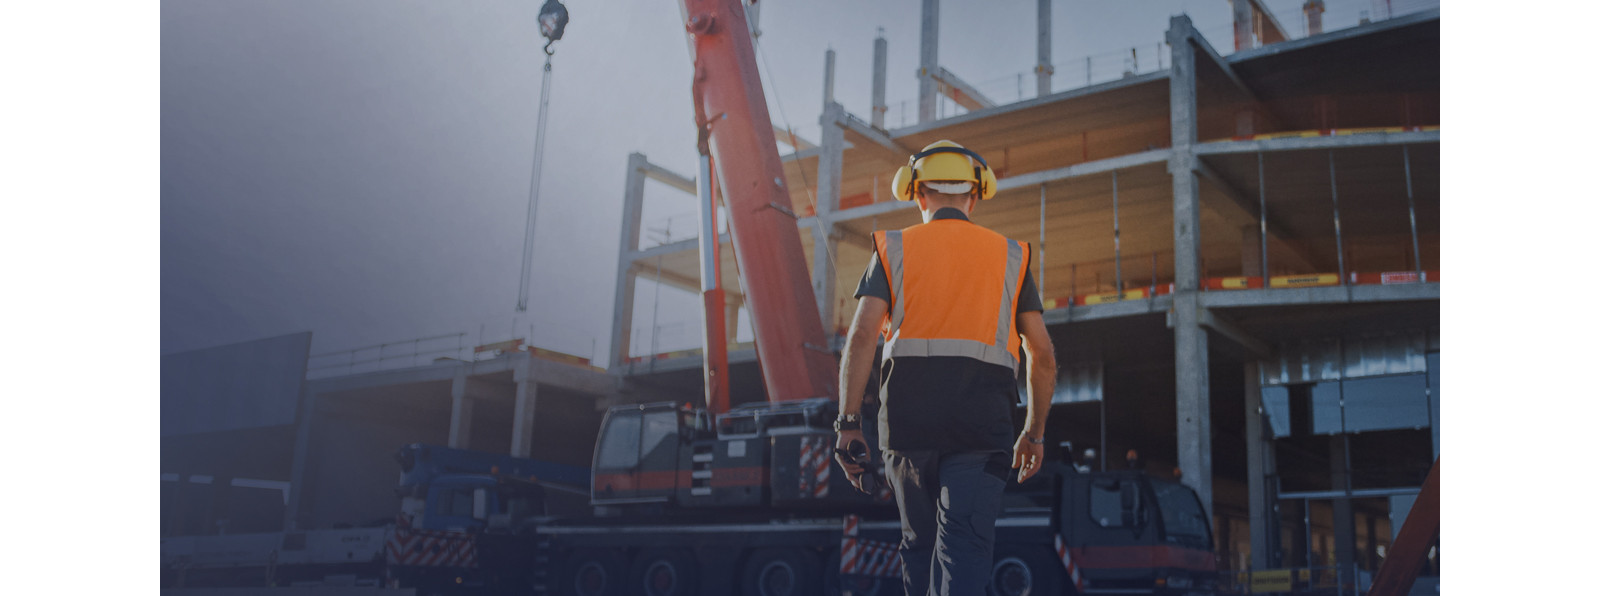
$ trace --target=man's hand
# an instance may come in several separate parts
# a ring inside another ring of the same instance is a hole
[[[1014,455],[1011,468],[1016,469],[1020,468],[1018,479],[1019,483],[1027,481],[1038,472],[1043,462],[1044,451],[1042,444],[1036,444],[1030,441],[1030,436],[1025,433],[1020,435],[1014,447]]]
[[[860,429],[839,431],[837,436],[836,445],[835,459],[846,472],[851,482],[857,489],[861,491],[861,479],[866,469],[838,453],[840,451],[848,452],[849,445],[853,442],[858,441],[867,446],[868,459],[870,463],[872,450],[870,444],[867,443]]]

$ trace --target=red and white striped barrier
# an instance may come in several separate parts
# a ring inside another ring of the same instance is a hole
[[[1077,568],[1071,558],[1070,552],[1060,534],[1055,534],[1055,546],[1057,554],[1064,566],[1077,592],[1080,593],[1083,591],[1083,582]]]
[[[831,459],[831,452],[828,435],[827,436],[802,437],[799,461],[799,472],[800,494],[816,498],[824,498],[828,496]]]
[[[386,563],[393,565],[436,567],[456,567],[473,568],[477,566],[475,541],[471,535],[459,532],[414,529],[409,527],[409,521],[403,516],[386,543]]]
[[[840,561],[840,574],[895,579],[901,578],[901,562],[897,544],[859,538],[859,516],[847,515],[845,519]]]

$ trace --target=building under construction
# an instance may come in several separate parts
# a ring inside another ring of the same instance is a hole
[[[910,154],[935,140],[952,139],[985,156],[999,177],[998,194],[977,206],[972,221],[1034,246],[1033,276],[1042,293],[1061,371],[1046,439],[1096,451],[1088,466],[1122,468],[1131,463],[1195,487],[1212,519],[1223,569],[1377,568],[1439,453],[1440,21],[1436,7],[1322,33],[1319,0],[1305,3],[1306,35],[1294,39],[1256,0],[1233,1],[1232,40],[1203,35],[1186,16],[1172,17],[1164,45],[1138,59],[1052,65],[1049,0],[1041,1],[1033,95],[1002,104],[939,64],[938,0],[923,1],[918,100],[891,122],[885,96],[887,42],[876,40],[871,113],[854,115],[826,94],[817,140],[781,132],[790,205],[804,249],[821,319],[838,349],[854,306],[853,289],[871,254],[871,233],[920,223],[913,203],[895,201],[888,182]],[[164,491],[164,536],[250,531],[301,530],[394,519],[394,472],[387,465],[398,446],[420,442],[588,466],[604,409],[617,404],[702,400],[702,358],[697,350],[660,352],[633,340],[643,283],[701,291],[699,242],[641,239],[647,180],[695,194],[697,179],[627,155],[610,367],[512,342],[471,347],[462,336],[445,336],[451,358],[434,358],[411,342],[413,367],[305,379],[309,337],[290,336],[163,359],[164,377],[199,379],[183,387],[163,387],[163,469],[179,490]],[[730,382],[734,404],[766,400],[754,344],[732,344]],[[234,478],[268,479],[286,495],[267,520],[241,514],[249,493]],[[743,305],[738,269],[733,258],[721,262],[730,342]],[[258,396],[238,392],[244,386],[282,389]]]
[[[1309,35],[1293,40],[1257,2],[1234,2],[1234,40],[1207,39],[1186,16],[1173,17],[1155,64],[1063,80],[1050,62],[1049,1],[1040,2],[1037,96],[1000,106],[939,64],[937,1],[924,2],[916,123],[890,128],[885,119],[885,40],[876,40],[872,113],[860,117],[828,98],[821,109],[821,137],[812,142],[779,130],[792,203],[820,312],[838,349],[854,308],[853,290],[871,255],[871,232],[921,223],[913,204],[894,200],[888,182],[909,155],[935,140],[952,139],[984,155],[999,177],[999,192],[974,210],[974,222],[1034,245],[1033,274],[1043,295],[1061,369],[1048,438],[1098,450],[1096,466],[1124,467],[1133,450],[1151,473],[1180,476],[1199,491],[1215,519],[1217,547],[1226,569],[1351,566],[1375,570],[1439,451],[1439,29],[1437,8],[1321,33],[1321,1],[1305,3]],[[632,344],[638,280],[700,292],[698,240],[640,245],[646,179],[694,193],[697,181],[632,154],[627,163],[610,370],[640,390],[699,401],[702,360],[698,350],[658,353]],[[731,354],[734,403],[764,400],[753,344],[734,344]],[[735,262],[723,260],[730,342],[741,303]],[[940,102],[960,106],[944,116]]]

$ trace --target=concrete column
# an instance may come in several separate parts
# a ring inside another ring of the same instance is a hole
[[[885,129],[885,120],[887,108],[886,101],[887,42],[883,35],[883,29],[879,27],[878,36],[874,41],[872,92],[872,106],[871,123],[874,128]]]
[[[1235,51],[1246,50],[1254,48],[1254,25],[1253,10],[1250,0],[1230,0],[1232,7],[1234,39]]]
[[[834,102],[835,59],[836,59],[835,51],[830,48],[825,51],[825,67],[824,80],[823,103],[824,106]]]
[[[510,456],[525,458],[532,457],[532,443],[534,432],[537,393],[538,387],[532,371],[532,354],[523,357],[516,367],[513,378],[516,386]]]
[[[1037,46],[1038,62],[1036,66],[1037,88],[1037,96],[1042,97],[1051,93],[1051,76],[1053,72],[1051,61],[1051,0],[1038,0],[1038,39]]]
[[[937,51],[938,47],[938,22],[939,0],[923,0],[921,31],[920,67],[918,72],[919,88],[918,119],[919,124],[937,119],[936,113],[938,93],[938,86],[934,76],[938,69]]]
[[[460,449],[469,449],[470,442],[473,408],[475,397],[469,390],[469,381],[466,365],[456,366],[455,374],[451,386],[451,415],[449,424],[448,447]]]
[[[1337,498],[1332,501],[1334,550],[1340,583],[1354,583],[1357,558],[1353,502],[1347,498]],[[1350,486],[1350,471],[1348,465],[1348,435],[1335,435],[1330,438],[1330,462],[1332,477],[1332,488],[1337,491],[1347,490]]]
[[[1190,40],[1198,35],[1186,15],[1172,17],[1167,35],[1172,51],[1170,94],[1172,153],[1168,166],[1172,179],[1174,196],[1175,288],[1173,295],[1173,315],[1175,343],[1178,450],[1178,463],[1183,472],[1183,482],[1196,490],[1208,516],[1213,513],[1212,500],[1211,436],[1207,337],[1200,326],[1199,284],[1200,280],[1200,225],[1199,184],[1194,168],[1196,157],[1193,152],[1197,137],[1197,111],[1195,61],[1195,47]]]
[[[622,211],[617,274],[611,347],[610,367],[613,371],[626,362],[629,355],[636,276],[631,269],[631,256],[638,248],[644,190],[646,159],[641,153],[631,153],[628,158]]]
[[[833,336],[836,288],[836,275],[833,257],[837,252],[838,236],[833,222],[828,216],[837,210],[841,191],[844,141],[843,128],[839,124],[846,116],[842,105],[835,102],[825,103],[820,121],[821,131],[816,202],[816,223],[811,226],[813,241],[813,253],[811,280],[825,336],[831,340]]]
[[[1245,430],[1251,554],[1250,566],[1254,569],[1270,569],[1276,566],[1278,515],[1276,509],[1276,500],[1271,494],[1275,487],[1271,481],[1275,468],[1272,461],[1272,446],[1263,423],[1263,412],[1259,362],[1250,362],[1245,365]]]

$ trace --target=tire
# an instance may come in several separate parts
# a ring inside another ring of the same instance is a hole
[[[642,596],[691,596],[697,594],[697,565],[694,556],[683,550],[649,549],[641,552],[634,558],[627,593]]]
[[[987,592],[991,596],[1055,596],[1059,594],[1076,594],[1075,590],[1065,582],[1065,572],[1061,563],[1042,548],[1026,549],[1005,549],[997,552]]]
[[[626,596],[625,586],[627,575],[627,570],[621,554],[607,550],[579,550],[567,559],[561,571],[560,594],[567,596]]]
[[[822,570],[824,588],[823,593],[828,596],[841,596],[845,588],[849,588],[853,596],[901,596],[903,592],[903,582],[897,578],[891,579],[856,576],[847,577],[840,575],[840,552],[836,550],[829,553],[829,557]]]
[[[816,553],[796,548],[757,549],[746,561],[741,572],[741,596],[808,596],[818,593],[821,587],[819,580],[820,571]]]

